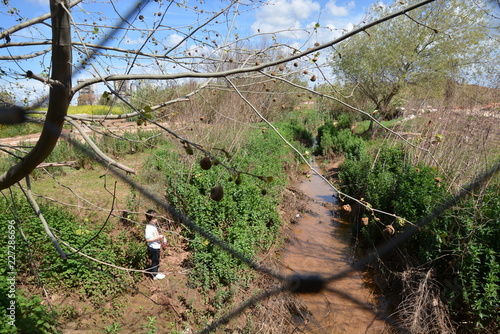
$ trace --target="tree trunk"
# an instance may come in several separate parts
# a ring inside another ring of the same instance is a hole
[[[0,190],[11,186],[21,180],[32,172],[39,164],[43,162],[52,151],[55,146],[60,135],[71,97],[72,55],[70,18],[68,12],[70,7],[69,0],[50,0],[51,19],[52,29],[52,54],[51,79],[60,83],[51,85],[49,96],[49,104],[43,129],[40,138],[34,148],[19,162],[2,175],[0,177]]]

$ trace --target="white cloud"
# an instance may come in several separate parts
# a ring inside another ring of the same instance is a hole
[[[130,45],[140,45],[144,43],[144,39],[143,38],[135,39],[128,37],[127,36],[124,40],[125,44]]]
[[[301,29],[303,25],[302,21],[306,20],[314,13],[320,10],[320,4],[312,0],[270,0],[262,7],[260,9],[257,14],[257,20],[252,24],[252,28],[255,32],[268,33],[279,31],[286,31],[292,29]]]
[[[328,11],[328,13],[334,16],[347,16],[351,13],[349,11],[355,7],[355,5],[354,1],[349,2],[346,6],[337,6],[336,2],[338,1],[334,0],[331,0],[326,3],[325,7]]]
[[[177,34],[171,34],[173,35],[169,35],[166,40],[166,46],[171,47],[172,47],[176,45],[181,42],[183,38],[181,35]]]

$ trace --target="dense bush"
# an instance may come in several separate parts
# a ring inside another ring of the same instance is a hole
[[[78,294],[80,298],[87,299],[98,305],[122,292],[126,287],[118,282],[133,285],[134,276],[92,261],[78,254],[73,254],[66,260],[62,260],[44,231],[40,220],[35,216],[29,204],[25,201],[15,199],[10,201],[0,198],[0,231],[4,241],[0,245],[1,254],[7,254],[8,221],[15,221],[15,263],[17,292],[16,299],[18,310],[16,314],[16,325],[21,328],[26,325],[30,333],[46,333],[53,332],[54,320],[44,307],[39,304],[37,295],[28,297],[23,287],[28,287],[28,291],[35,291],[40,281],[49,289],[57,290],[61,294]],[[138,270],[144,268],[146,256],[142,239],[123,237],[120,244],[112,243],[108,234],[110,227],[105,227],[99,234],[102,222],[79,221],[58,206],[41,204],[41,210],[49,225],[60,239],[78,249],[83,247],[82,252],[96,259],[115,265],[136,265]],[[4,284],[9,276],[7,256],[1,256],[0,261],[0,302],[2,306],[0,317],[3,321],[7,315],[6,311],[9,301],[7,297],[8,284]],[[61,244],[61,246],[67,254],[74,253],[71,249]],[[21,227],[26,240],[22,237],[19,227]]]
[[[318,147],[317,149],[318,153],[327,156],[334,154],[344,154],[347,158],[354,159],[359,159],[365,152],[366,148],[364,140],[362,138],[355,135],[350,131],[351,120],[348,115],[345,116],[341,115],[337,124],[335,125],[331,122],[326,123],[318,129],[317,142]]]
[[[146,165],[147,172],[151,178],[166,185],[166,195],[169,201],[200,227],[210,232],[247,257],[252,258],[260,252],[264,251],[274,243],[280,223],[278,213],[276,209],[280,199],[279,195],[286,183],[286,174],[283,168],[285,164],[291,164],[293,160],[290,151],[279,137],[273,131],[263,131],[259,129],[247,134],[245,143],[234,156],[229,153],[220,156],[220,162],[237,169],[263,178],[228,170],[216,164],[208,170],[203,170],[197,162],[203,157],[196,154],[192,166],[187,162],[189,157],[185,153],[174,149],[172,145],[167,145],[154,151]],[[185,232],[191,240],[190,245],[192,252],[192,278],[195,283],[206,288],[215,287],[219,284],[230,284],[238,280],[250,279],[251,275],[241,261],[187,228]],[[274,124],[288,140],[303,138],[305,132],[294,126],[286,124]],[[222,200],[216,202],[210,198],[211,188],[221,185],[224,193]]]
[[[498,227],[500,214],[499,185],[498,180],[492,183],[478,195],[471,194],[441,216],[437,217],[423,228],[405,244],[399,247],[400,253],[406,257],[392,263],[392,270],[404,270],[409,264],[423,268],[432,269],[438,280],[443,282],[443,296],[459,319],[473,320],[476,327],[483,326],[491,329],[498,325],[500,303],[498,298],[500,269],[498,258],[500,251],[500,231]],[[357,198],[362,198],[375,208],[398,215],[414,223],[431,212],[434,208],[446,198],[445,186],[434,169],[426,166],[413,166],[408,162],[402,149],[384,147],[374,155],[363,154],[356,158],[348,158],[341,166],[340,179],[345,192]],[[361,228],[367,244],[378,244],[386,239],[382,232],[383,228],[390,223],[399,233],[409,225],[391,216],[373,215],[367,209],[364,214],[370,218],[368,225]]]

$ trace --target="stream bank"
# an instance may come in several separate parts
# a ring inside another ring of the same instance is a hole
[[[340,217],[339,205],[332,189],[319,176],[309,172],[306,177],[296,183],[294,190],[309,198],[306,206],[298,210],[302,212],[293,220],[291,225],[290,236],[281,253],[281,259],[285,268],[283,273],[289,275],[315,275],[325,278],[335,275],[350,269],[355,257],[350,244],[351,236],[350,225]],[[307,306],[308,316],[297,328],[306,333],[389,333],[389,327],[384,320],[384,313],[380,306],[379,296],[369,288],[372,282],[362,272],[354,271],[344,277],[330,282],[320,293],[301,294],[297,297]],[[318,166],[314,160],[311,166],[319,171]]]

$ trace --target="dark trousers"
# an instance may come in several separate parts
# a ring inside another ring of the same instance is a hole
[[[156,249],[149,247],[148,246],[148,251],[151,261],[151,267],[146,270],[149,271],[153,277],[158,273],[160,258],[160,249]]]

